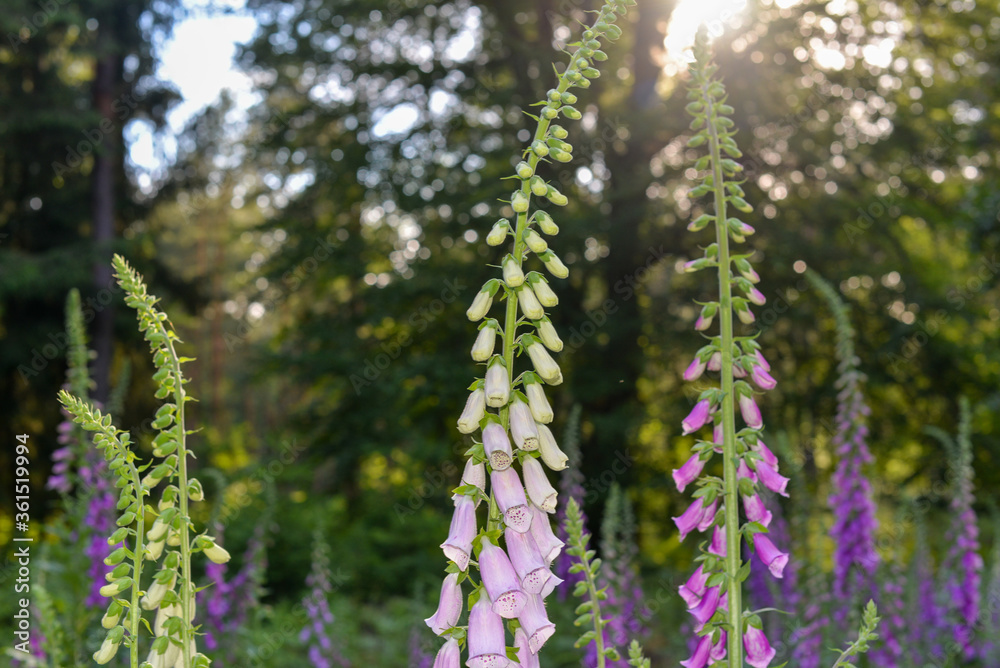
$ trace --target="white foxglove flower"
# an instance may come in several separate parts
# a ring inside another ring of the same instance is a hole
[[[563,342],[559,336],[549,318],[546,316],[535,322],[536,329],[540,340],[548,349],[554,352],[560,352],[563,348]]]
[[[474,322],[481,320],[488,312],[492,304],[494,296],[499,286],[499,282],[495,279],[491,279],[484,284],[474,299],[473,303],[466,312],[467,317]]]
[[[503,407],[508,403],[510,394],[510,378],[506,367],[503,363],[502,357],[497,356],[489,366],[485,379],[485,396],[486,404],[491,407]]]
[[[484,451],[494,471],[501,471],[509,468],[513,459],[513,451],[507,433],[499,423],[491,421],[483,430],[483,441]]]
[[[553,409],[547,399],[541,382],[530,382],[526,378],[524,386],[530,411],[535,421],[539,423],[546,424],[551,423],[554,417]]]
[[[112,629],[107,635],[98,651],[93,654],[93,658],[95,662],[102,665],[108,663],[116,654],[124,634],[124,629],[119,626]]]
[[[551,385],[557,385],[561,383],[563,378],[559,367],[549,354],[542,344],[532,337],[527,339],[525,345],[525,349],[531,359],[537,374],[547,383]]]
[[[539,256],[545,265],[548,271],[554,276],[558,278],[567,278],[569,274],[569,270],[555,254],[550,250],[549,250]]]
[[[555,439],[550,429],[545,424],[538,424],[537,427],[539,435],[539,449],[542,461],[552,470],[557,471],[565,469],[568,461],[568,456],[559,448]]]
[[[510,228],[509,222],[505,219],[501,219],[496,222],[487,236],[486,241],[489,246],[498,246],[502,244],[509,232]]]
[[[515,259],[511,255],[507,255],[503,260],[502,267],[504,282],[510,287],[515,288],[521,286],[524,282],[524,275],[522,270]]]
[[[166,581],[161,583],[159,579],[155,579],[140,602],[143,609],[148,610],[154,610],[159,606],[167,592],[173,589],[176,579],[176,571],[170,571],[170,575],[166,579]]]
[[[543,211],[538,211],[534,216],[534,220],[538,225],[540,230],[545,234],[551,236],[557,235],[560,230],[548,213]]]
[[[517,447],[523,450],[532,451],[538,449],[538,434],[537,427],[528,405],[521,400],[516,394],[509,411],[511,435]]]
[[[525,241],[529,249],[536,254],[544,253],[548,248],[548,244],[538,233],[533,230],[529,230],[525,236]]]
[[[519,305],[523,314],[530,320],[537,320],[544,316],[544,309],[543,309],[530,285],[525,285],[516,291]]]
[[[552,290],[547,281],[541,275],[536,272],[531,272],[527,278],[539,302],[546,307],[555,307],[558,303],[558,297]]]
[[[557,506],[557,493],[550,483],[539,461],[533,457],[525,457],[522,463],[525,484],[528,497],[534,505],[549,513],[554,513]]]
[[[490,358],[493,354],[495,347],[498,325],[495,319],[489,319],[482,324],[471,352],[471,356],[474,361],[480,362],[484,362]]]
[[[461,433],[466,434],[470,434],[476,431],[479,427],[481,421],[485,415],[485,392],[481,387],[472,391],[467,401],[465,408],[458,421],[458,428]]]

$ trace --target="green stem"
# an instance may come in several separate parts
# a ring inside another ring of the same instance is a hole
[[[721,336],[721,357],[723,446],[724,465],[726,552],[725,568],[728,588],[728,621],[731,628],[727,636],[729,664],[732,668],[743,668],[742,617],[742,591],[738,576],[741,565],[741,538],[739,518],[736,440],[735,435],[735,407],[733,365],[733,322],[730,259],[725,190],[718,131],[715,123],[716,111],[706,83],[701,85],[707,113],[706,124],[710,134],[710,152],[713,175],[714,206],[718,254],[719,307]]]
[[[181,533],[182,587],[181,593],[183,626],[182,649],[185,668],[192,667],[192,657],[190,651],[190,640],[193,636],[193,621],[191,600],[192,592],[191,551],[189,531],[190,521],[189,510],[185,421],[185,393],[179,359],[175,351],[171,338],[167,335],[166,346],[171,357],[176,385],[174,393],[174,398],[177,409],[174,428],[178,430],[178,469],[180,492]]]

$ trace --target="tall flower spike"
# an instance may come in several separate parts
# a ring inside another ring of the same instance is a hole
[[[518,185],[508,200],[516,219],[500,218],[485,238],[490,247],[513,243],[500,259],[500,275],[484,283],[466,312],[469,320],[482,323],[470,353],[474,361],[486,364],[485,373],[469,387],[470,394],[458,423],[460,433],[482,437],[466,453],[477,463],[466,467],[461,486],[454,490],[455,511],[443,549],[458,571],[468,571],[472,549],[480,550],[478,569],[483,588],[472,595],[482,597],[470,612],[468,638],[470,668],[506,666],[508,662],[503,625],[491,616],[516,617],[526,605],[526,597],[545,597],[561,580],[548,569],[564,544],[553,535],[548,513],[555,511],[557,496],[541,464],[555,471],[565,468],[566,458],[546,425],[555,418],[542,384],[557,385],[563,381],[562,371],[552,354],[563,350],[563,343],[545,310],[558,305],[558,295],[540,269],[557,278],[567,278],[569,271],[550,246],[559,229],[549,213],[531,208],[543,199],[553,206],[565,206],[569,200],[539,170],[544,159],[567,163],[573,158],[567,130],[553,123],[559,116],[579,121],[583,114],[572,106],[577,100],[571,88],[586,88],[599,73],[595,65],[607,59],[600,41],[617,39],[623,32],[614,24],[636,0],[608,0],[597,12],[593,26],[584,30],[581,40],[568,46],[569,61],[542,103],[534,135],[513,171]],[[531,605],[521,622],[530,654],[535,654],[554,629],[544,614],[544,606]],[[430,619],[437,630],[452,622],[453,596],[442,597],[442,608]],[[481,531],[477,531],[476,513],[479,499],[489,494],[488,517]],[[447,644],[435,664],[450,665],[456,658]],[[489,318],[492,307],[503,305],[503,320]],[[484,463],[489,465],[489,485],[486,489]],[[533,255],[538,271],[527,266]],[[517,354],[524,368],[514,368]],[[498,338],[503,348],[496,350]]]
[[[771,662],[754,631],[745,629],[742,592],[743,542],[753,536],[753,544],[772,574],[779,578],[788,559],[765,535],[771,516],[758,494],[760,485],[783,493],[788,480],[778,474],[777,466],[762,461],[752,451],[764,422],[754,394],[773,388],[776,383],[765,368],[757,372],[759,348],[753,337],[735,335],[734,316],[746,325],[755,321],[751,307],[765,303],[764,295],[755,285],[759,278],[745,255],[732,254],[731,244],[741,243],[755,230],[731,214],[733,209],[744,213],[752,211],[737,180],[742,168],[736,161],[742,156],[734,140],[733,108],[726,103],[726,89],[717,77],[705,31],[700,31],[696,39],[687,110],[692,117],[690,147],[708,149],[693,167],[702,174],[700,182],[688,193],[692,198],[711,196],[710,212],[703,213],[687,227],[694,233],[713,226],[716,237],[700,257],[685,264],[684,272],[712,269],[717,275],[719,299],[703,305],[694,329],[706,333],[718,319],[719,329],[684,372],[685,380],[699,380],[706,372],[721,375],[718,387],[705,390],[682,424],[683,434],[695,434],[708,424],[713,424],[712,443],[700,442],[694,456],[673,473],[678,487],[682,490],[695,481],[716,451],[722,453],[722,479],[708,475],[699,482],[698,497],[684,513],[674,519],[683,539],[689,532],[714,530],[695,577],[680,590],[699,625],[705,625],[693,656],[681,665],[697,668],[728,658],[729,665],[744,666],[744,656],[755,668]],[[737,407],[747,428],[736,431]],[[750,522],[741,525],[739,512],[742,504]],[[704,590],[708,579],[721,583]]]
[[[837,407],[832,444],[838,459],[832,482],[833,492],[828,500],[835,520],[829,532],[834,544],[834,580],[833,593],[837,601],[837,620],[843,631],[847,617],[844,611],[872,597],[879,558],[875,548],[877,525],[872,488],[864,470],[873,460],[867,445],[868,428],[865,422],[871,411],[865,401],[861,386],[865,378],[858,367],[860,361],[855,352],[854,340],[855,335],[847,305],[831,285],[812,270],[807,270],[806,277],[828,304],[835,318],[837,334],[836,355],[838,360]]]

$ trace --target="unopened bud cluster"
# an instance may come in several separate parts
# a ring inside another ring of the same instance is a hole
[[[611,0],[602,7],[595,22],[572,48],[570,63],[541,103],[536,132],[510,177],[520,183],[508,200],[515,217],[498,219],[485,239],[490,246],[501,246],[511,238],[512,250],[500,260],[501,276],[485,282],[466,312],[470,320],[481,324],[470,356],[484,367],[484,374],[469,386],[470,394],[457,424],[460,433],[480,436],[471,449],[460,486],[454,492],[455,509],[448,538],[441,546],[449,563],[437,613],[425,621],[436,634],[449,638],[436,657],[434,668],[454,668],[460,665],[463,643],[468,653],[468,667],[511,666],[503,619],[518,619],[513,648],[521,667],[539,666],[538,651],[555,630],[546,613],[544,599],[560,581],[549,568],[564,544],[554,536],[548,515],[555,512],[557,495],[544,469],[565,469],[567,459],[548,426],[555,417],[543,387],[562,383],[563,375],[552,354],[563,350],[563,343],[546,312],[559,303],[548,277],[565,280],[570,272],[549,244],[560,229],[547,211],[532,210],[532,197],[561,208],[569,199],[537,171],[545,161],[570,162],[573,149],[566,129],[553,121],[581,119],[572,88],[587,88],[599,74],[595,64],[608,58],[601,48],[601,38],[617,39],[622,32],[614,23],[635,0]],[[462,582],[472,582],[468,627],[458,626],[463,607]],[[480,530],[475,512],[483,499],[489,499],[487,525]],[[503,321],[487,317],[496,302],[505,302]],[[530,368],[515,373],[515,353],[530,362]],[[533,254],[545,271],[526,270],[525,262]],[[478,559],[480,583],[471,580],[469,565]],[[526,332],[517,332],[520,325],[531,325]]]
[[[184,404],[190,399],[185,392],[180,358],[173,347],[178,336],[166,326],[167,316],[155,308],[156,298],[148,294],[140,276],[118,255],[113,263],[118,284],[126,291],[126,304],[137,310],[140,330],[149,343],[156,372],[153,377],[157,384],[156,398],[170,400],[159,408],[152,423],[158,433],[153,440],[153,460],[139,467],[127,433],[114,428],[110,418],[63,391],[59,399],[85,430],[98,432],[93,443],[104,452],[111,471],[119,476],[114,486],[120,489],[117,528],[107,541],[110,546],[122,545],[110,553],[104,563],[114,567],[100,593],[111,600],[101,622],[109,633],[94,658],[99,664],[109,663],[123,642],[133,656],[137,654],[141,611],[155,611],[154,635],[144,668],[199,668],[210,665],[209,659],[197,651],[195,636],[195,586],[191,574],[191,554],[201,550],[213,563],[226,563],[230,555],[208,535],[194,536],[188,503],[205,498],[200,481],[188,477]],[[146,589],[141,591],[144,562],[155,570]],[[155,510],[145,500],[162,484]],[[147,515],[154,520],[147,524]]]

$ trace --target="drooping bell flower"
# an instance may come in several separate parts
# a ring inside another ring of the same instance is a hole
[[[471,356],[474,361],[481,362],[487,361],[494,353],[498,324],[494,319],[487,319],[480,327],[478,335],[471,351]]]
[[[741,414],[748,427],[752,429],[759,429],[763,427],[763,422],[760,410],[752,396],[746,395],[739,396],[739,406]]]
[[[548,513],[554,513],[557,506],[557,493],[550,483],[539,461],[533,457],[525,457],[522,463],[524,478],[528,496],[532,503]]]
[[[674,517],[672,519],[680,532],[680,540],[683,541],[689,533],[696,529],[702,520],[705,510],[703,498],[699,498],[692,502],[689,506],[680,516]]]
[[[526,379],[524,386],[530,411],[533,418],[537,423],[547,424],[552,422],[554,415],[553,410],[546,397],[542,383],[538,382],[528,382]]]
[[[763,501],[757,493],[750,496],[742,496],[744,510],[748,520],[752,522],[758,522],[766,528],[769,527],[774,515],[768,510]]]
[[[700,639],[693,655],[688,659],[679,663],[685,668],[705,668],[708,664],[709,659],[713,644],[712,641],[712,635],[708,634]]]
[[[771,662],[776,654],[776,650],[771,647],[763,630],[755,627],[750,623],[744,633],[743,640],[746,651],[746,661],[755,668],[769,668]]]
[[[520,449],[527,451],[533,451],[539,448],[539,435],[534,418],[528,405],[516,395],[509,409],[511,435],[516,446]]]
[[[550,429],[545,424],[536,424],[539,436],[539,449],[542,461],[553,471],[559,471],[565,469],[568,461],[568,457],[559,447]]]
[[[529,645],[529,639],[523,627],[519,627],[515,633],[514,640],[514,646],[517,652],[518,663],[521,668],[540,668],[540,662],[538,654],[532,652]]]
[[[699,625],[704,625],[715,613],[719,607],[720,601],[720,589],[718,585],[708,588],[697,605],[690,609],[692,616],[698,621]]]
[[[555,626],[548,618],[542,597],[537,594],[528,595],[527,603],[518,618],[521,625],[528,637],[528,645],[531,652],[536,654],[555,631]]]
[[[721,352],[715,351],[717,352],[712,353],[707,363],[707,370],[715,372],[721,371],[722,359]]]
[[[779,471],[779,463],[777,457],[759,437],[758,437],[755,444],[750,445],[751,450],[761,457],[760,458],[776,471]]]
[[[447,630],[457,625],[463,608],[463,596],[457,573],[453,573],[444,578],[440,594],[438,607],[434,615],[425,619],[425,623],[435,634],[440,636]]]
[[[762,365],[754,365],[751,369],[750,376],[754,383],[763,390],[770,390],[776,388],[777,382]]]
[[[470,496],[463,496],[456,503],[447,540],[441,546],[446,557],[453,562],[463,571],[467,568],[472,550],[472,543],[477,531],[474,502]]]
[[[434,661],[433,668],[460,668],[461,660],[461,653],[460,648],[456,640],[453,638],[447,641],[441,648],[437,654]]]
[[[504,365],[501,357],[496,356],[490,364],[485,377],[485,397],[486,405],[493,407],[503,407],[508,403],[510,394],[510,378],[506,366]]]
[[[672,474],[676,485],[679,492],[683,492],[687,485],[695,481],[701,473],[704,468],[705,464],[700,455],[696,453],[689,458],[679,469],[673,469]]]
[[[485,415],[485,393],[483,389],[478,388],[473,390],[468,399],[465,407],[458,421],[458,428],[461,433],[466,434],[471,434],[479,428],[480,422]]]
[[[710,653],[709,658],[712,663],[725,659],[727,653],[726,640],[727,635],[725,631],[721,631],[719,640],[714,644]]]
[[[726,557],[726,550],[727,550],[725,529],[722,527],[716,526],[713,532],[712,539],[708,550],[710,554],[714,554],[722,558]]]
[[[705,371],[707,363],[699,357],[695,357],[683,374],[683,379],[690,382],[698,379]]]
[[[758,477],[747,465],[745,460],[741,459],[737,469],[737,479],[749,479],[755,485],[758,481]]]
[[[501,471],[494,470],[491,474],[491,481],[497,504],[504,515],[505,524],[519,533],[527,532],[532,522],[532,516],[520,478],[512,467]]]
[[[705,571],[703,566],[699,565],[698,569],[693,573],[685,583],[679,587],[679,593],[684,600],[688,608],[693,608],[700,602],[706,591],[706,584],[709,578],[710,574]]]
[[[507,433],[499,423],[491,421],[483,430],[483,444],[485,453],[494,471],[502,471],[509,468],[513,460],[513,451]]]
[[[683,433],[686,435],[698,430],[708,421],[711,408],[711,402],[708,398],[698,401],[687,417],[682,421]]]
[[[552,562],[557,558],[565,543],[557,537],[553,531],[547,514],[539,508],[531,506],[530,510],[532,517],[530,524],[531,535],[540,554],[545,561],[547,565],[551,566]]]
[[[563,380],[561,371],[558,365],[540,342],[533,337],[526,339],[525,348],[532,362],[536,372],[545,382],[551,385],[559,385]]]
[[[521,588],[520,581],[512,564],[503,549],[495,545],[488,539],[483,539],[482,544],[482,550],[479,557],[479,568],[482,580],[492,602],[493,611],[504,618],[511,619],[516,617],[525,606],[526,594]]]
[[[468,646],[469,659],[465,665],[469,668],[507,668],[511,665],[506,655],[506,643],[503,619],[493,611],[488,596],[482,595],[469,613]]]
[[[782,553],[765,534],[758,533],[753,536],[754,546],[761,560],[768,568],[774,577],[778,578],[782,578],[784,569],[788,562],[789,556],[787,553]]]
[[[703,533],[714,525],[717,513],[718,499],[715,499],[704,508],[702,518],[697,527],[698,531]]]
[[[788,483],[789,479],[779,474],[767,463],[759,460],[756,464],[756,471],[761,481],[767,489],[783,496],[788,497],[788,493],[785,491]]]
[[[506,545],[510,560],[519,578],[523,590],[529,594],[536,594],[541,593],[545,584],[552,576],[539,551],[531,532],[525,533],[519,533],[508,528],[505,533]]]

